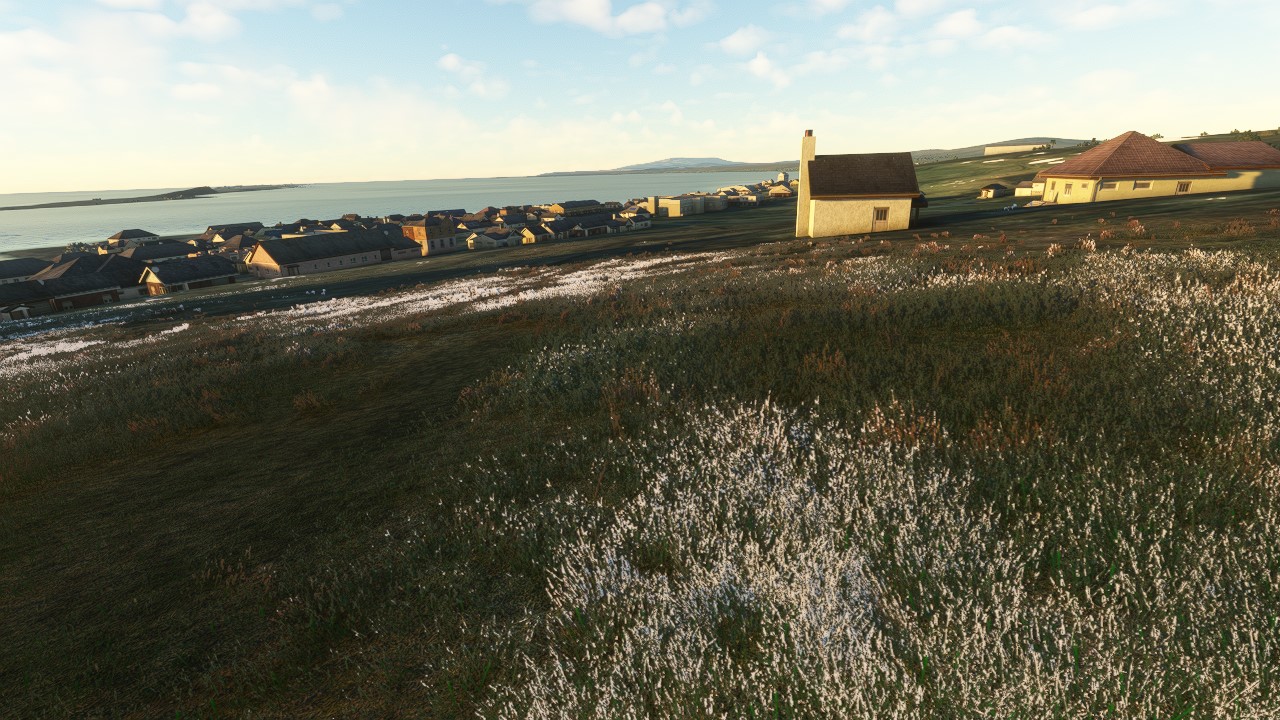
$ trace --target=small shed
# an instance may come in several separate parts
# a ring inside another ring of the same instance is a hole
[[[1012,194],[1011,190],[1007,187],[998,183],[993,183],[980,188],[979,199],[991,199],[1006,196]]]

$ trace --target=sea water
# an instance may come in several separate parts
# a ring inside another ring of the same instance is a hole
[[[434,210],[465,209],[471,212],[487,206],[538,204],[587,199],[622,202],[630,198],[714,190],[720,187],[771,180],[770,172],[742,172],[608,174],[504,178],[315,184],[292,188],[223,194],[195,199],[48,209],[0,211],[0,254],[28,248],[59,246],[72,242],[98,242],[123,229],[140,228],[163,236],[201,233],[210,225],[257,221],[269,225],[306,218],[316,220],[333,219],[350,212],[368,216],[421,213]],[[0,207],[154,195],[185,188],[50,193],[0,194]]]

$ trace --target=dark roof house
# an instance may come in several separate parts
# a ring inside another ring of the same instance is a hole
[[[52,266],[52,261],[30,258],[17,258],[8,260],[0,260],[0,282],[17,279],[26,279]]]
[[[850,154],[840,155],[819,155],[809,162],[807,170],[811,197],[815,199],[850,197],[906,197],[923,198],[916,176],[914,164],[910,152],[893,153]]]

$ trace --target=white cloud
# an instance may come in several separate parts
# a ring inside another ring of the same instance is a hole
[[[1015,49],[1035,47],[1043,45],[1050,41],[1049,36],[1042,32],[1036,30],[1015,26],[1005,25],[993,28],[982,35],[980,42],[984,46],[1003,49]]]
[[[752,75],[769,81],[779,88],[786,87],[791,81],[789,75],[776,66],[762,50],[751,60],[746,63],[746,68]]]
[[[883,6],[876,6],[860,14],[854,23],[842,26],[837,32],[837,37],[843,40],[853,40],[865,42],[883,42],[892,36],[898,24],[897,17]]]
[[[455,53],[448,53],[437,60],[437,66],[456,76],[467,84],[467,90],[473,95],[487,99],[499,99],[506,96],[509,91],[509,85],[503,79],[491,77],[486,73],[486,67],[484,63],[467,60]]]
[[[97,0],[98,4],[114,9],[127,10],[158,10],[164,5],[164,0]]]
[[[194,102],[206,102],[218,99],[223,96],[222,88],[217,84],[205,82],[199,83],[181,83],[172,87],[171,94],[175,99]]]
[[[895,9],[899,15],[910,18],[919,17],[938,13],[949,4],[949,0],[898,0],[895,4]]]
[[[849,5],[849,0],[809,0],[808,4],[808,8],[813,14],[822,15],[839,12],[845,9]]]
[[[771,36],[769,32],[755,25],[747,25],[720,40],[717,44],[724,52],[735,55],[748,55],[757,50],[767,42]]]
[[[710,0],[696,0],[680,3],[670,0],[651,0],[627,5],[615,13],[613,0],[489,0],[499,4],[515,3],[527,6],[530,18],[539,23],[564,23],[580,25],[612,37],[656,33],[671,27],[683,27],[699,22],[711,14],[714,6]]]
[[[344,9],[341,4],[333,3],[324,3],[312,7],[311,12],[314,19],[321,22],[329,22],[341,19],[344,15]]]
[[[965,38],[975,36],[982,32],[984,26],[978,21],[976,10],[966,9],[949,14],[937,22],[932,29],[933,34],[948,38]]]
[[[1086,2],[1078,2],[1061,7],[1057,13],[1059,21],[1071,28],[1093,30],[1110,28],[1132,22],[1143,21],[1166,14],[1172,11],[1171,3],[1152,0],[1129,0],[1110,3]]]

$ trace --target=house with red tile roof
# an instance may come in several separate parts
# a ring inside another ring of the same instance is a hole
[[[1071,204],[1271,188],[1280,188],[1280,151],[1264,142],[1203,142],[1167,145],[1133,130],[1042,171],[1035,177],[1035,182],[1044,184],[1044,202],[1058,204]]]

